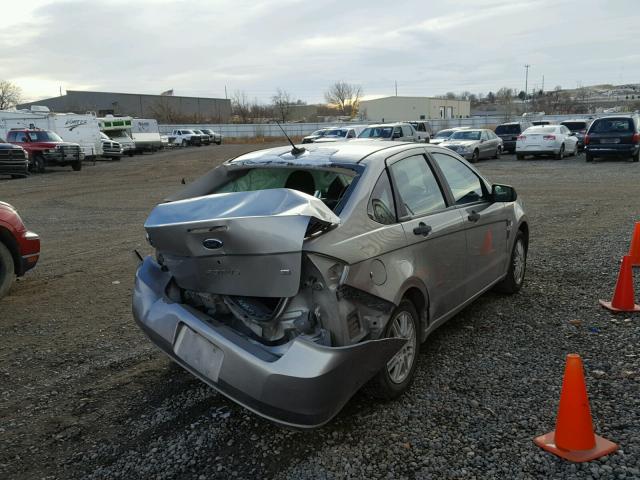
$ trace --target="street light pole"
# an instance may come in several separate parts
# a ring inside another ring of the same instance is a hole
[[[528,91],[528,73],[530,65],[531,64],[525,64],[524,67],[526,71],[525,82],[525,108],[526,110]]]

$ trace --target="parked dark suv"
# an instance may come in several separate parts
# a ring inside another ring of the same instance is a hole
[[[509,122],[498,125],[495,130],[496,135],[500,137],[503,141],[503,152],[515,153],[517,137],[524,132],[527,128],[531,127],[531,123],[527,122]]]
[[[633,114],[631,115],[619,115],[600,118],[593,121],[584,139],[586,155],[586,161],[589,162],[598,157],[613,156],[630,157],[634,163],[640,161],[640,116]]]
[[[9,175],[13,178],[25,177],[29,175],[28,165],[29,166],[28,156],[25,150],[19,146],[7,143],[0,137],[0,175]]]
[[[572,133],[575,133],[575,135],[578,140],[578,148],[583,150],[584,146],[584,136],[588,129],[591,120],[577,119],[575,120],[569,120],[563,121],[559,124],[566,126]]]

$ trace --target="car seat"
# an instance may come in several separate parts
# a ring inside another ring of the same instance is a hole
[[[291,173],[288,177],[285,183],[284,188],[293,189],[313,196],[315,193],[315,181],[312,174],[310,172],[302,170],[296,170]]]

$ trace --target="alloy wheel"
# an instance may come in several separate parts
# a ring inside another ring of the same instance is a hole
[[[391,328],[389,334],[390,338],[406,338],[407,342],[402,348],[387,364],[387,369],[390,380],[394,383],[399,384],[406,380],[412,369],[415,358],[416,344],[417,340],[414,321],[409,312],[405,311],[400,311],[397,316],[393,318]]]

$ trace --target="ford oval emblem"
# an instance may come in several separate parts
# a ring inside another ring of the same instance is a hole
[[[206,239],[203,241],[203,245],[205,248],[213,250],[214,249],[218,249],[222,247],[224,243],[220,240],[216,239]]]

